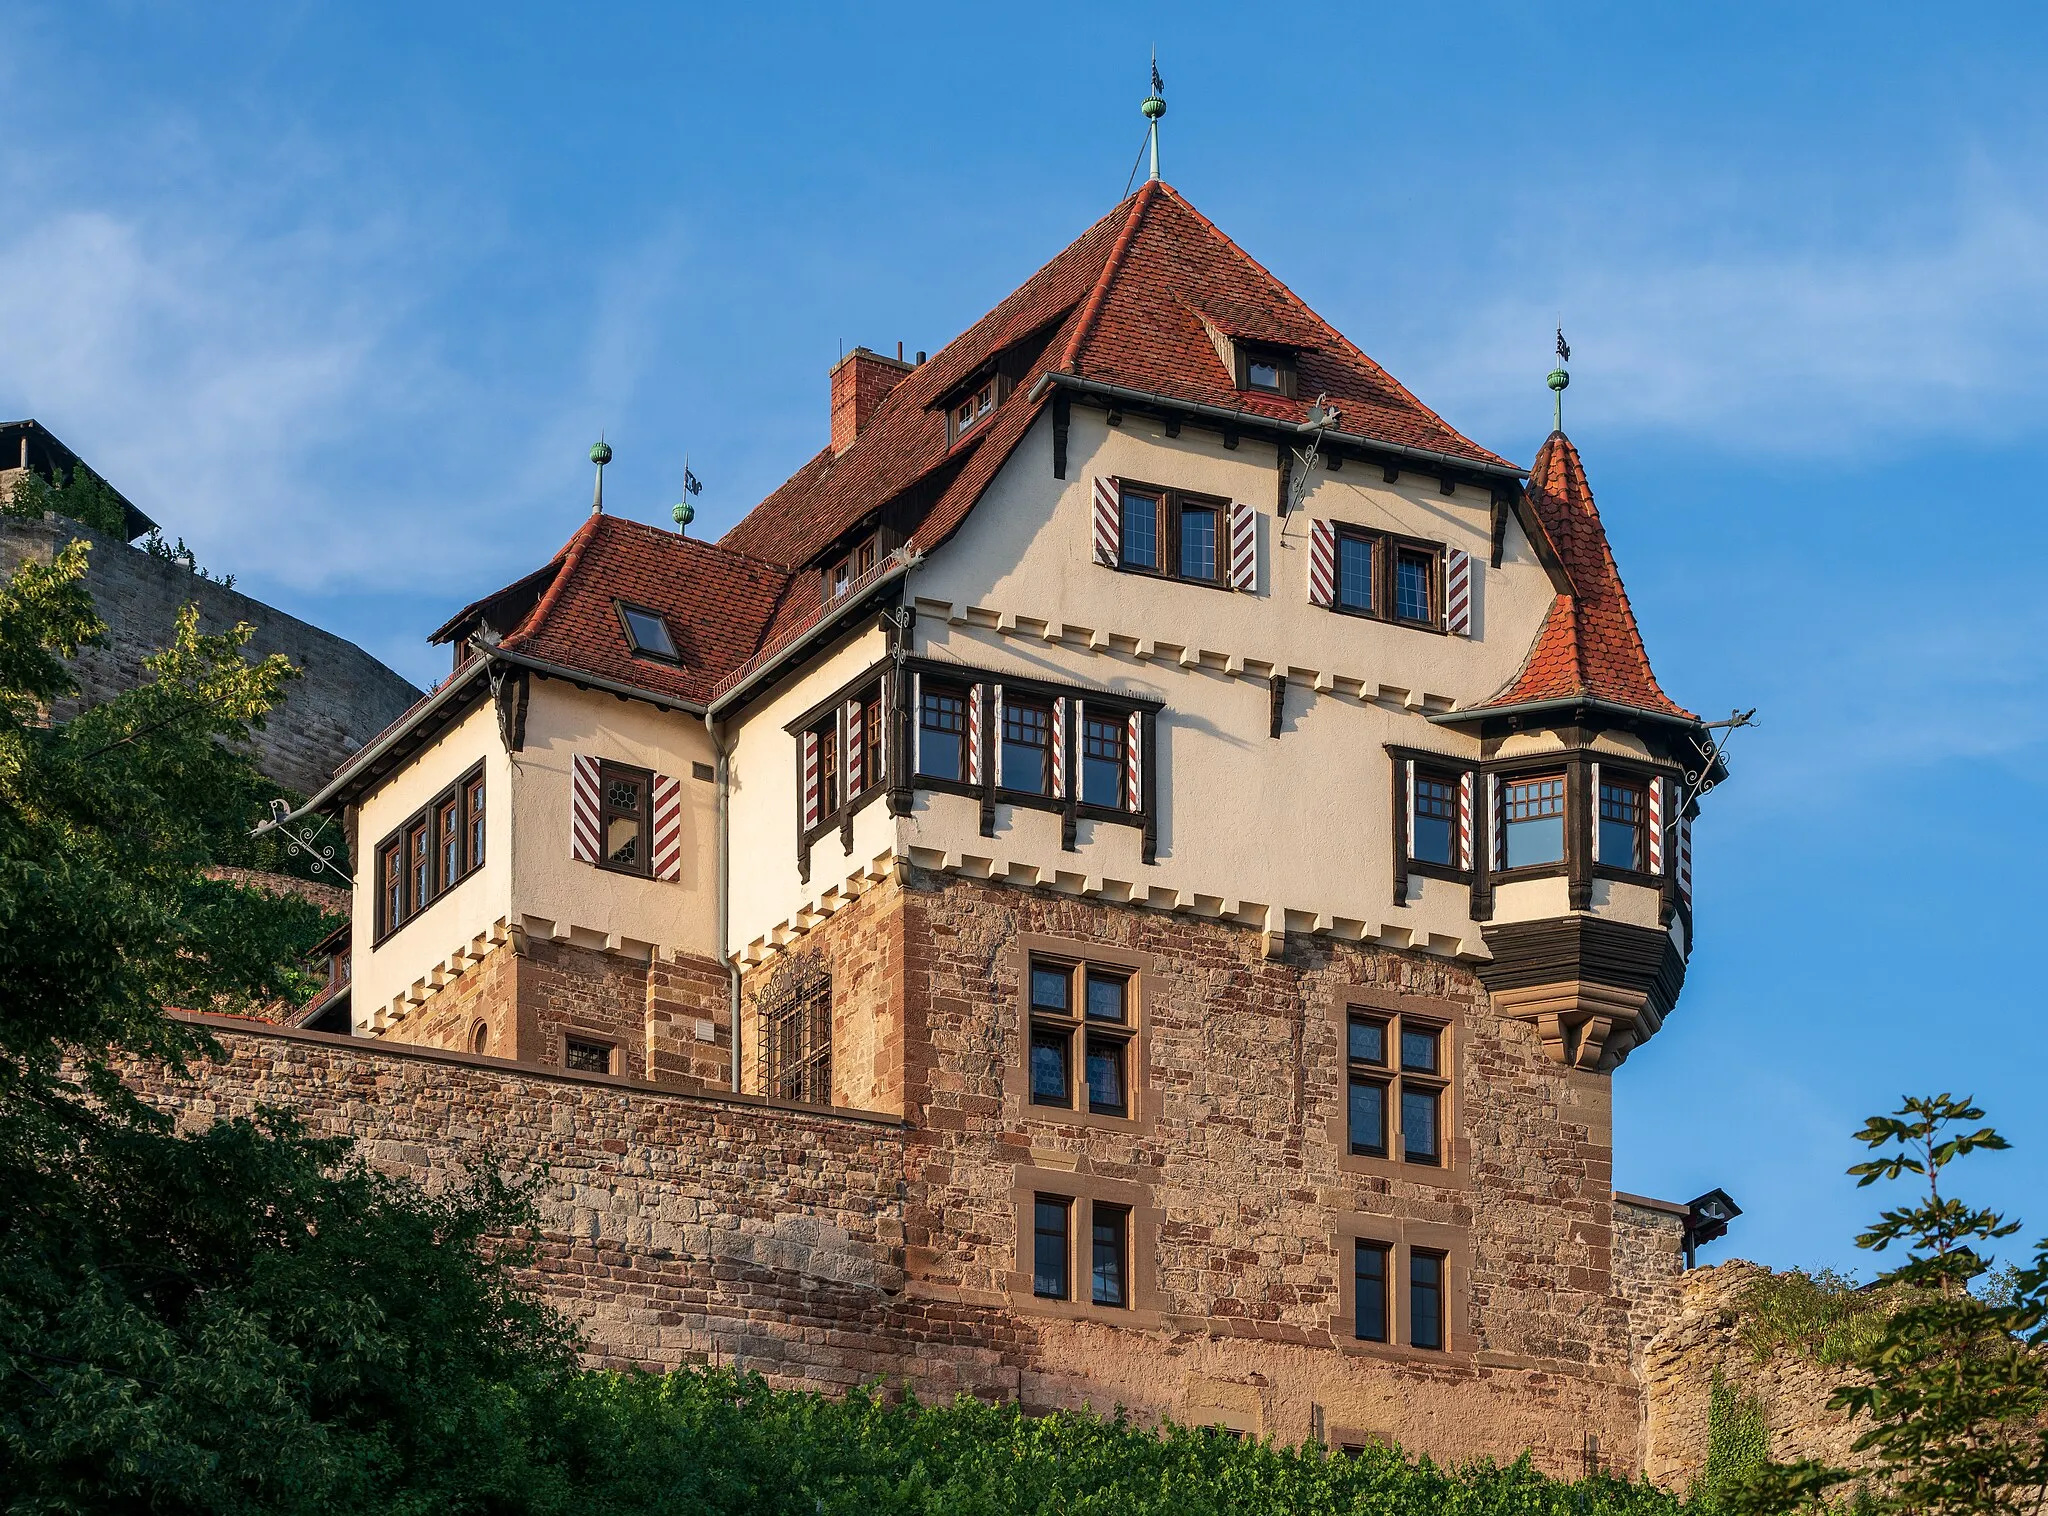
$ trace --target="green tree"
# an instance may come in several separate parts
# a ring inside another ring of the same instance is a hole
[[[502,1244],[525,1225],[523,1200],[487,1167],[439,1198],[369,1172],[338,1142],[312,1140],[287,1118],[270,1114],[181,1136],[120,1077],[138,1059],[180,1068],[212,1051],[208,1036],[164,1007],[246,1011],[307,992],[299,957],[328,925],[312,905],[209,878],[207,865],[246,857],[247,833],[272,791],[236,744],[274,703],[291,670],[283,659],[245,657],[249,629],[203,636],[189,608],[143,686],[57,725],[39,715],[72,688],[61,659],[103,633],[82,586],[87,548],[76,542],[47,566],[27,564],[0,588],[0,1194],[0,1506],[10,1511],[294,1511],[531,1509],[552,1490],[544,1405],[560,1393],[574,1364],[563,1324],[510,1281]]]
[[[53,480],[46,480],[32,471],[16,481],[5,505],[5,514],[37,518],[52,510],[116,541],[127,541],[126,508],[117,493],[82,463],[73,467],[67,475],[60,469]]]
[[[1975,1288],[1990,1272],[1989,1246],[2016,1233],[2020,1224],[1944,1192],[1945,1172],[1957,1159],[2009,1146],[1969,1099],[1945,1094],[1907,1099],[1892,1115],[1871,1117],[1856,1136],[1877,1155],[1850,1168],[1860,1187],[1916,1175],[1924,1188],[1912,1201],[1886,1211],[1856,1243],[1879,1254],[1901,1245],[1908,1256],[1875,1282],[1893,1298],[1881,1332],[1860,1346],[1852,1360],[1861,1375],[1835,1392],[1829,1404],[1868,1418],[1854,1450],[1875,1455],[1879,1486],[1870,1499],[1883,1508],[1935,1516],[2036,1511],[2048,1496],[2048,1268],[2048,1242],[2041,1245],[2032,1267],[2000,1276],[1992,1289]],[[1738,1481],[1731,1504],[1760,1516],[1814,1503],[1853,1474],[1809,1461],[1794,1465],[1765,1464]]]

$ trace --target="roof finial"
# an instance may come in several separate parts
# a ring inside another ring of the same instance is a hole
[[[1570,377],[1565,365],[1569,362],[1571,354],[1569,345],[1563,335],[1560,322],[1556,336],[1556,353],[1559,361],[1558,366],[1547,376],[1547,383],[1554,395],[1554,430],[1562,432],[1561,404],[1563,391],[1569,386]]]
[[[1158,141],[1159,121],[1166,111],[1166,103],[1163,97],[1163,82],[1158,71],[1155,46],[1152,53],[1151,72],[1151,92],[1141,105],[1141,111],[1148,120],[1150,163],[1149,180],[1154,181],[1161,180]]]
[[[688,497],[701,493],[702,486],[689,467],[689,460],[686,452],[683,490],[684,498],[672,508],[671,515],[677,525],[679,535],[687,535],[687,528],[695,518],[695,510]]]
[[[613,457],[612,449],[605,441],[601,432],[599,441],[590,449],[589,456],[596,468],[596,479],[593,498],[592,515],[598,515],[603,513],[602,487],[603,483],[603,470]]]

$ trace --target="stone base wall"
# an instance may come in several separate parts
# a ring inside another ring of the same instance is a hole
[[[1617,1193],[1614,1204],[1614,1266],[1617,1289],[1629,1305],[1630,1362],[1638,1378],[1642,1376],[1648,1343],[1677,1319],[1683,1310],[1686,1274],[1683,1246],[1685,1206]]]
[[[53,514],[38,520],[0,519],[0,577],[8,576],[25,560],[46,564],[71,541],[82,537],[92,544],[86,586],[108,631],[105,646],[81,649],[68,665],[80,688],[77,697],[59,702],[52,714],[59,721],[145,681],[144,660],[169,642],[180,610],[187,602],[199,605],[201,630],[217,634],[245,621],[257,629],[247,651],[254,657],[282,651],[303,674],[286,686],[282,703],[252,740],[259,765],[268,776],[307,795],[321,788],[341,763],[396,719],[422,694],[408,681],[353,644],[175,564]]]

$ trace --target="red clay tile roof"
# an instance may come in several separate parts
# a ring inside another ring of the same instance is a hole
[[[1577,451],[1563,432],[1553,432],[1536,454],[1526,495],[1564,566],[1575,592],[1557,595],[1522,669],[1502,690],[1474,710],[1561,699],[1590,698],[1690,721],[1698,718],[1669,699],[1656,680]]]
[[[995,309],[896,386],[843,456],[824,449],[721,539],[721,544],[772,562],[806,565],[882,506],[903,497],[913,542],[927,553],[952,535],[1045,402],[1029,400],[1032,377],[1048,369],[1293,422],[1303,421],[1316,394],[1326,392],[1342,412],[1344,430],[1498,466],[1505,462],[1457,433],[1313,312],[1165,183],[1151,182],[1091,227]],[[1299,347],[1299,400],[1236,390],[1202,318],[1226,332]],[[949,451],[943,402],[995,358],[1026,348],[1025,376],[982,430]]]
[[[502,638],[502,648],[696,704],[707,703],[719,679],[754,655],[792,578],[788,571],[711,543],[616,516],[592,515],[558,554],[561,570],[519,626]],[[681,658],[681,667],[632,654],[616,608],[619,600],[662,614]]]

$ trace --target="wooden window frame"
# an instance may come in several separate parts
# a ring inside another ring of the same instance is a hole
[[[1041,762],[1045,778],[1043,789],[1022,788],[1007,782],[1009,765],[999,762],[997,767],[1004,770],[1004,780],[998,786],[998,798],[1004,802],[1054,800],[1055,778],[1052,767],[1054,740],[1051,728],[1062,716],[1058,697],[1048,698],[1029,691],[1019,693],[1014,687],[1006,686],[1001,718],[1002,730],[996,733],[996,744],[999,755],[1010,743],[1009,730],[1013,713],[1022,710],[1042,711],[1045,721],[1043,744],[1019,743],[1020,747],[1034,748],[1044,755]]]
[[[827,834],[838,829],[845,849],[851,851],[853,817],[886,794],[910,771],[895,725],[899,694],[890,659],[873,664],[784,726],[793,740],[795,776],[795,824],[800,877],[808,881],[810,849]],[[830,727],[837,757],[838,793],[835,804],[821,804],[817,823],[805,825],[805,782],[804,736]],[[863,787],[856,795],[845,794],[846,706],[857,698],[863,706]],[[883,744],[884,765],[872,762],[876,743]],[[881,720],[870,720],[878,705]]]
[[[1157,579],[1227,591],[1233,590],[1229,569],[1230,499],[1131,479],[1119,479],[1119,542],[1117,571]],[[1122,524],[1123,498],[1132,494],[1153,500],[1160,562],[1156,568],[1130,562],[1124,557]],[[1217,523],[1212,576],[1206,578],[1180,573],[1181,518],[1190,507],[1214,512]]]
[[[954,778],[916,769],[912,776],[915,787],[948,789],[961,793],[976,793],[978,788],[965,777],[972,770],[967,747],[969,732],[968,703],[973,699],[973,682],[925,676],[920,683],[920,697],[912,718],[916,731],[917,752],[922,755],[926,730],[944,730],[940,728],[927,728],[923,722],[925,700],[935,695],[957,698],[961,702],[959,738],[961,752],[960,777]]]
[[[471,857],[470,803],[475,795],[486,794],[484,764],[479,761],[384,836],[373,852],[375,880],[373,949],[380,945],[482,868],[484,859]],[[415,889],[409,849],[413,834],[423,826],[427,833],[428,886],[423,893]],[[454,833],[458,840],[459,868],[451,875],[446,868],[442,816],[451,802],[455,809]],[[395,852],[400,860],[400,910],[393,921],[384,889],[387,861]]]
[[[1461,1133],[1459,1078],[1464,1040],[1462,1008],[1456,1002],[1386,990],[1376,986],[1350,986],[1332,998],[1330,1022],[1334,1043],[1336,1079],[1328,1084],[1333,1107],[1327,1129],[1339,1169],[1352,1174],[1454,1189],[1470,1187],[1470,1161]],[[1354,1076],[1382,1084],[1386,1153],[1353,1153],[1350,1140],[1350,1091]],[[1435,1164],[1407,1158],[1401,1095],[1410,1087],[1435,1096],[1438,1149]],[[1431,1030],[1437,1035],[1438,1071],[1432,1075],[1403,1067],[1401,1032],[1407,1028]],[[1355,1064],[1350,1055],[1350,1027],[1354,1019],[1377,1022],[1385,1026],[1384,1062],[1376,1065]]]
[[[1247,393],[1292,399],[1298,397],[1299,387],[1298,355],[1290,348],[1241,339],[1233,339],[1234,377],[1235,387]],[[1269,364],[1277,370],[1278,384],[1273,387],[1254,385],[1250,378],[1250,368],[1256,362]]]
[[[1336,613],[1408,629],[1448,635],[1445,617],[1445,586],[1446,544],[1349,522],[1333,521],[1331,525],[1337,538],[1335,579],[1329,609]],[[1374,557],[1371,607],[1353,607],[1344,603],[1341,542],[1346,539],[1371,543]],[[1429,612],[1426,619],[1418,620],[1398,616],[1398,564],[1403,554],[1425,558],[1429,566]]]
[[[1009,376],[994,368],[984,368],[949,392],[944,408],[949,449],[966,439],[980,434],[1012,390],[1013,383]],[[963,421],[960,415],[964,406],[972,413]]]
[[[895,760],[908,788],[980,800],[983,835],[994,835],[996,804],[1049,811],[1063,815],[1062,844],[1067,850],[1077,850],[1076,824],[1085,821],[1140,828],[1143,835],[1142,862],[1153,863],[1156,849],[1160,763],[1158,733],[1163,701],[1011,675],[999,671],[922,659],[905,660],[900,698],[910,700],[911,676],[965,693],[980,683],[986,703],[981,724],[980,782],[950,780],[914,772],[908,752],[899,751]],[[1065,756],[1064,794],[1054,795],[997,787],[995,759],[1000,739],[990,691],[1000,684],[1007,700],[1012,694],[1047,703],[1067,702],[1068,739]],[[1137,810],[1084,803],[1079,796],[1080,728],[1074,718],[1074,701],[1095,712],[1114,712],[1127,723],[1132,714],[1140,717],[1140,804]]]
[[[598,855],[594,863],[601,870],[631,878],[652,879],[653,828],[653,771],[601,758],[598,765],[597,787]],[[637,784],[640,789],[640,802],[632,818],[640,824],[640,845],[636,850],[636,859],[630,865],[613,862],[606,841],[608,819],[626,814],[610,803],[608,789],[613,777]]]

